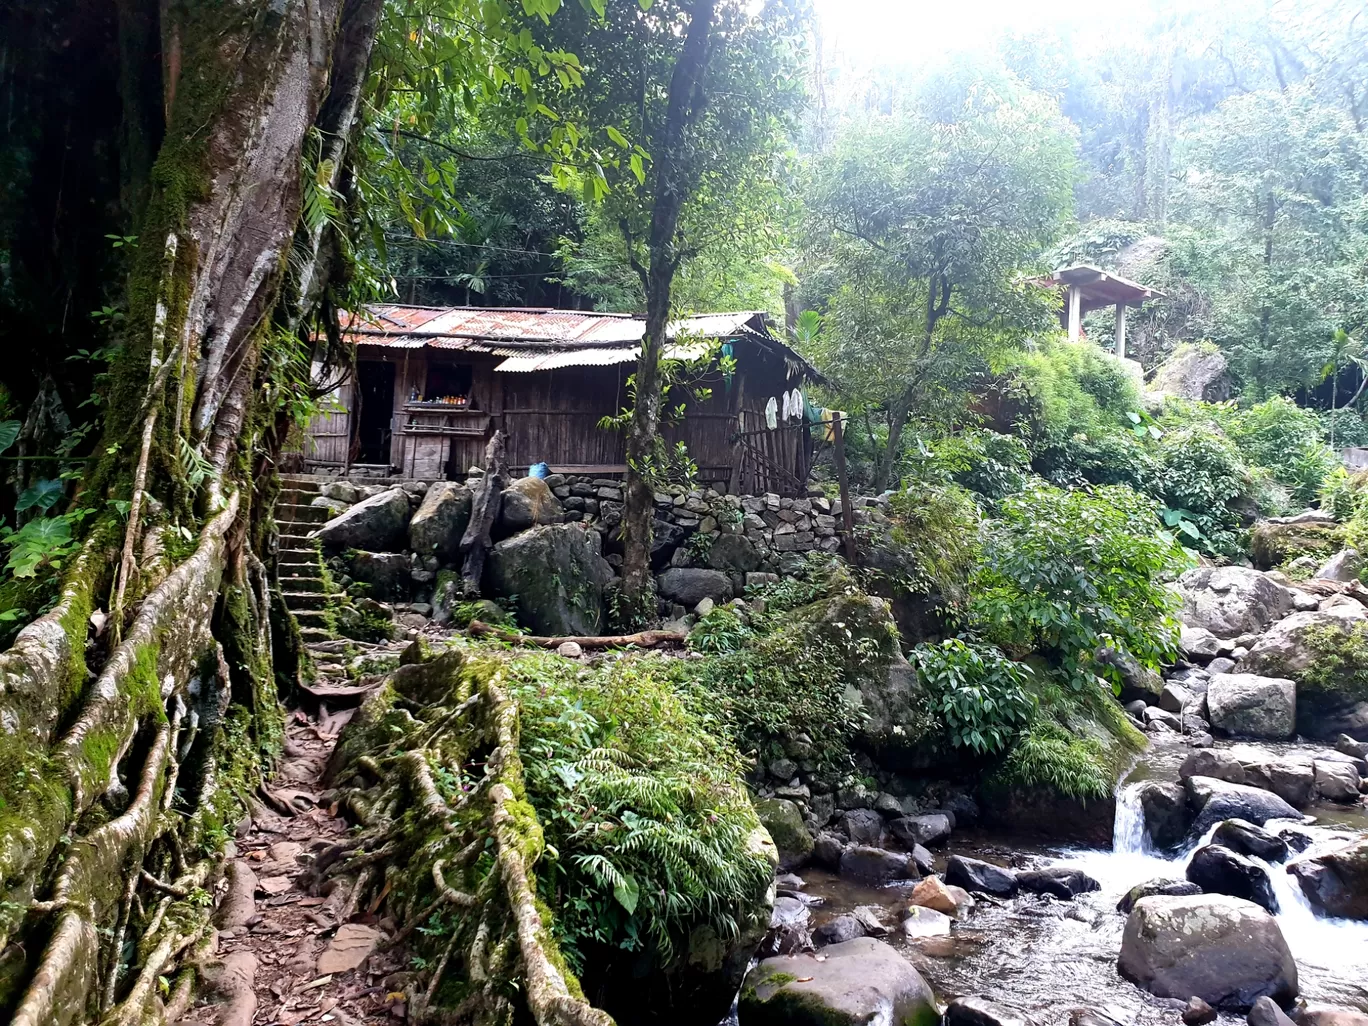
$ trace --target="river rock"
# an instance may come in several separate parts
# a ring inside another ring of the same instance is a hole
[[[1193,776],[1208,777],[1239,784],[1247,783],[1244,766],[1240,759],[1225,750],[1197,750],[1185,758],[1179,769],[1179,776],[1182,781]]]
[[[904,913],[900,925],[903,935],[911,939],[950,935],[953,919],[949,916],[928,906],[912,905]]]
[[[411,511],[408,496],[401,487],[390,488],[357,503],[319,528],[313,535],[326,549],[335,550],[352,548],[378,552],[391,551],[402,547],[406,540]]]
[[[1291,591],[1256,570],[1233,566],[1220,567],[1200,567],[1186,572],[1179,578],[1178,589],[1183,601],[1181,620],[1190,627],[1199,627],[1210,631],[1219,638],[1232,639],[1248,633],[1260,634],[1269,624],[1293,614],[1294,604]]]
[[[1160,695],[1159,704],[1161,709],[1174,714],[1182,714],[1185,708],[1196,703],[1196,698],[1190,690],[1180,684],[1170,681],[1165,684]]]
[[[977,995],[969,995],[954,999],[947,1006],[942,1020],[943,1026],[1029,1026],[1030,1020],[1024,1014],[1000,1004],[986,997]]]
[[[1347,583],[1359,579],[1359,574],[1364,568],[1364,562],[1358,551],[1352,548],[1346,548],[1332,556],[1319,568],[1315,575],[1316,579],[1321,579]]]
[[[1310,903],[1323,914],[1337,918],[1368,919],[1368,837],[1363,837],[1337,850],[1291,863],[1287,871],[1294,876]]]
[[[1212,1006],[1201,998],[1193,996],[1189,1001],[1183,1012],[1182,1017],[1185,1026],[1203,1026],[1217,1019],[1218,1013]]]
[[[1217,637],[1213,632],[1202,627],[1196,627],[1183,624],[1180,631],[1179,652],[1185,658],[1194,662],[1207,663],[1230,651],[1233,647],[1232,642]]]
[[[1016,878],[1020,889],[1031,893],[1048,894],[1063,900],[1070,900],[1079,894],[1100,890],[1099,882],[1081,870],[1065,866],[1059,866],[1033,870],[1016,872]]]
[[[922,815],[901,817],[892,821],[888,826],[897,839],[909,847],[920,844],[925,845],[935,844],[945,840],[951,835],[951,824],[948,816],[942,812]]]
[[[1138,659],[1129,653],[1102,645],[1094,654],[1099,663],[1112,667],[1120,677],[1121,683],[1120,698],[1122,702],[1144,700],[1150,704],[1157,702],[1164,683],[1162,677],[1154,671],[1142,665]]]
[[[953,917],[960,917],[973,903],[972,897],[961,887],[946,884],[939,877],[929,876],[918,882],[908,898],[912,905],[930,908]]]
[[[1342,753],[1358,759],[1368,759],[1368,742],[1361,742],[1346,734],[1340,734],[1335,742],[1335,751]]]
[[[542,478],[525,477],[512,482],[502,492],[497,526],[500,533],[506,536],[537,526],[559,523],[563,512],[561,504]]]
[[[1293,1022],[1273,1000],[1266,996],[1261,996],[1255,1002],[1248,1014],[1247,1019],[1248,1026],[1294,1026]]]
[[[1272,819],[1301,819],[1297,810],[1277,795],[1260,789],[1201,776],[1191,776],[1184,781],[1190,807],[1196,811],[1196,817],[1191,829],[1199,836],[1218,823],[1227,819],[1242,819],[1261,826]]]
[[[1281,862],[1287,859],[1289,852],[1288,844],[1284,839],[1249,822],[1232,818],[1221,823],[1213,835],[1211,843],[1222,846],[1242,855],[1260,858],[1270,862]]]
[[[986,862],[958,855],[953,855],[948,859],[944,878],[946,883],[961,887],[970,892],[979,892],[1001,897],[1014,897],[1020,888],[1015,875],[1009,871]]]
[[[812,931],[812,940],[819,947],[838,944],[867,935],[866,927],[858,917],[853,914],[846,913],[835,916]]]
[[[490,554],[487,575],[493,595],[515,600],[519,623],[540,635],[598,635],[603,619],[604,589],[613,579],[612,568],[596,549],[597,535],[573,523],[534,527],[495,544]]]
[[[788,870],[799,868],[807,862],[814,849],[814,841],[807,829],[800,811],[794,802],[780,798],[758,799],[753,803],[758,817],[775,844],[781,869]]]
[[[1316,791],[1322,797],[1331,801],[1348,804],[1357,803],[1360,798],[1359,784],[1360,778],[1359,771],[1353,763],[1336,761],[1325,759],[1315,759],[1313,765]]]
[[[1187,835],[1189,818],[1185,789],[1180,784],[1151,780],[1136,785],[1137,798],[1142,809],[1146,833],[1152,845],[1161,850],[1171,849],[1179,845]]]
[[[833,872],[839,869],[840,859],[846,843],[838,836],[830,832],[824,832],[817,833],[814,839],[811,859],[814,864]]]
[[[1224,846],[1213,843],[1198,849],[1192,856],[1186,871],[1187,879],[1196,884],[1206,893],[1223,894],[1252,901],[1275,915],[1279,909],[1271,883],[1263,869],[1251,860]]]
[[[1307,1007],[1298,1015],[1296,1020],[1299,1026],[1368,1026],[1368,1012],[1356,1009],[1312,1005]]]
[[[800,899],[790,896],[776,897],[768,931],[761,942],[756,956],[763,958],[772,956],[792,954],[813,949],[813,940],[808,930],[811,914],[807,904]]]
[[[913,844],[909,851],[909,856],[920,872],[924,875],[933,874],[934,870],[934,857],[928,849],[918,844]]]
[[[842,853],[839,865],[839,872],[841,876],[871,884],[880,885],[893,880],[916,878],[918,871],[907,855],[874,847],[861,845],[849,845]]]
[[[1304,808],[1315,799],[1315,778],[1311,760],[1291,756],[1280,758],[1269,757],[1268,753],[1258,753],[1244,761],[1245,781],[1248,785],[1272,792],[1296,808]]]
[[[1279,621],[1263,634],[1241,661],[1241,669],[1246,672],[1299,679],[1318,658],[1318,648],[1313,642],[1316,637],[1327,632],[1347,637],[1355,624],[1361,622],[1368,613],[1359,603],[1353,603],[1351,607],[1338,607],[1331,611],[1309,611],[1297,612]]]
[[[1277,677],[1265,677],[1250,673],[1231,673],[1212,676],[1207,693],[1207,702],[1213,727],[1227,734],[1261,738],[1282,739],[1290,737],[1296,730],[1296,685],[1291,679]]]
[[[852,843],[877,847],[881,847],[884,843],[886,831],[883,817],[874,809],[852,809],[841,814],[840,825]]]
[[[660,595],[670,601],[692,608],[705,598],[710,598],[719,605],[730,600],[734,594],[731,576],[718,570],[689,568],[670,568],[657,577],[657,588]]]
[[[1147,388],[1149,392],[1208,402],[1223,402],[1232,398],[1235,393],[1235,382],[1229,370],[1228,360],[1224,353],[1214,347],[1182,346],[1156,369]]]
[[[1154,879],[1131,888],[1119,901],[1117,907],[1118,911],[1129,914],[1136,902],[1145,897],[1162,896],[1178,897],[1183,896],[1190,896],[1202,893],[1200,887],[1190,881],[1170,879]]]
[[[913,966],[890,946],[872,938],[862,937],[824,948],[820,957],[808,954],[763,960],[747,977],[738,1000],[738,1020],[748,1026],[864,1026],[875,1023],[919,1024],[935,1022],[939,1016],[933,992]]]
[[[1282,1003],[1291,1002],[1299,992],[1296,964],[1276,921],[1267,911],[1252,902],[1228,896],[1205,894],[1185,897],[1145,897],[1136,902],[1127,919],[1118,965],[1121,975],[1158,996],[1186,1000],[1196,995],[1220,1010],[1247,1011],[1261,995]]]
[[[453,562],[458,555],[461,538],[468,524],[471,511],[472,494],[469,488],[457,482],[439,481],[430,486],[409,524],[409,548],[424,556],[434,556],[443,563]]]

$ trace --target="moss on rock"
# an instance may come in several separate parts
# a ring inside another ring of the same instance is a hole
[[[1264,521],[1255,525],[1250,534],[1250,553],[1255,566],[1262,570],[1271,570],[1285,565],[1303,556],[1311,556],[1318,562],[1323,562],[1343,548],[1345,543],[1345,531],[1341,525],[1314,522],[1308,523],[1276,523]]]

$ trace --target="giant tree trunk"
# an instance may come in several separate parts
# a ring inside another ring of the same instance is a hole
[[[127,0],[120,5],[122,71],[132,95],[161,80],[162,109],[126,109],[138,139],[161,139],[150,173],[137,152],[130,153],[127,201],[142,204],[138,255],[127,288],[127,317],[106,415],[102,456],[83,481],[83,495],[99,509],[56,608],[26,627],[0,661],[0,754],[6,814],[0,821],[0,976],[0,1010],[19,1026],[61,1026],[75,1022],[142,1023],[157,1003],[156,984],[198,940],[208,924],[202,894],[214,882],[238,804],[280,737],[269,610],[279,598],[269,560],[270,510],[253,500],[272,493],[253,479],[269,469],[274,411],[260,407],[259,358],[277,310],[289,248],[303,249],[305,271],[293,299],[317,292],[317,234],[298,242],[301,148],[326,99],[332,147],[345,144],[375,29],[378,0],[252,0],[228,5]],[[161,572],[142,555],[173,520],[200,525],[187,558]],[[128,524],[100,506],[106,497],[129,502]],[[111,623],[98,633],[90,617],[112,598]],[[126,964],[125,939],[136,940],[132,964]],[[136,122],[161,115],[160,126]]]
[[[662,144],[652,158],[656,173],[646,267],[635,265],[646,292],[646,320],[642,347],[635,378],[635,397],[627,440],[627,481],[622,527],[624,546],[622,590],[631,620],[641,620],[653,613],[654,589],[650,563],[653,516],[653,490],[646,473],[658,454],[662,381],[660,363],[667,335],[673,281],[681,260],[676,237],[681,209],[686,198],[690,159],[688,132],[701,114],[706,100],[701,86],[710,57],[710,36],[716,9],[716,0],[695,0],[684,44],[672,73]]]

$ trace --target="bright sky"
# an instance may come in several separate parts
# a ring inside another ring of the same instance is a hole
[[[879,64],[918,63],[936,54],[989,47],[998,35],[1027,31],[1046,22],[1075,26],[1100,34],[1135,28],[1144,14],[1147,4],[1086,4],[1071,0],[1043,5],[1022,0],[814,0],[828,54],[842,54],[858,67]]]

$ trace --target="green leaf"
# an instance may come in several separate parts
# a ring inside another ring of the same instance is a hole
[[[15,511],[20,512],[30,509],[36,509],[45,512],[53,507],[60,499],[64,491],[63,482],[57,479],[45,479],[35,483],[21,493],[15,504]]]
[[[21,429],[21,422],[17,420],[0,421],[0,453],[4,451],[14,444],[17,439]]]
[[[630,874],[624,873],[621,880],[614,888],[614,896],[619,903],[630,914],[634,913],[639,901],[639,886],[635,878]]]
[[[610,125],[605,128],[606,135],[617,145],[625,149],[629,147],[629,143],[625,136],[617,129]]]
[[[1138,425],[1142,423],[1142,418],[1139,413],[1132,411],[1128,411],[1126,415],[1129,420],[1134,424]]]

